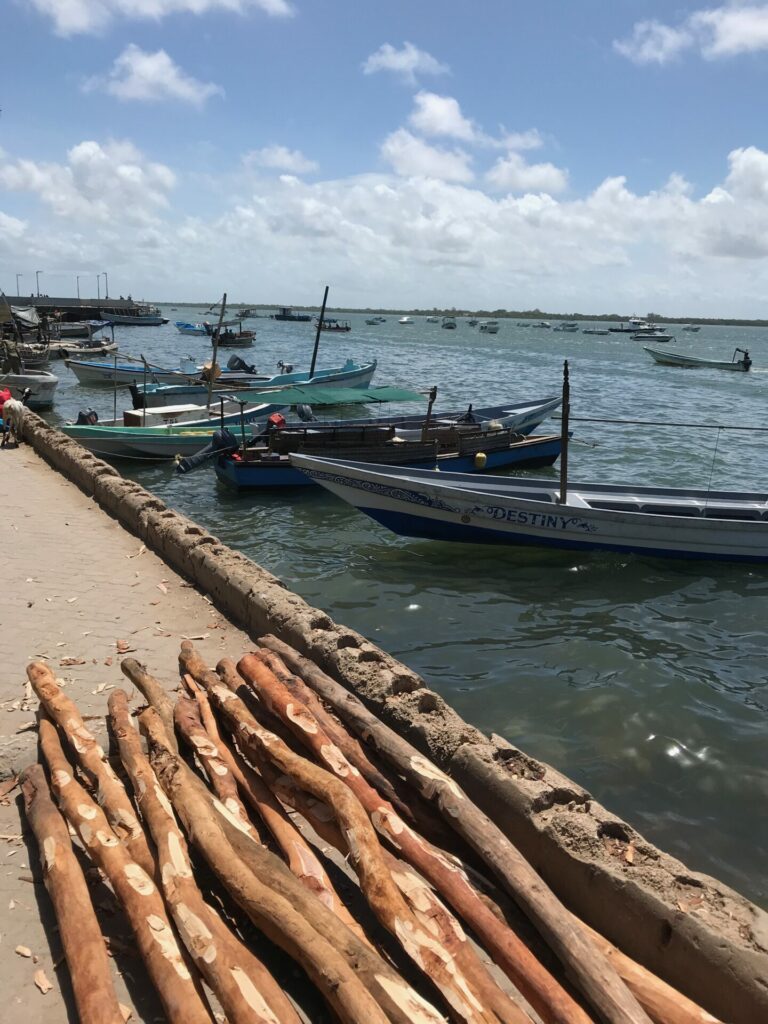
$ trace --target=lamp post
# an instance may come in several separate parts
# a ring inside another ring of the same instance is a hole
[[[40,297],[39,280],[39,276],[42,272],[41,270],[37,270],[35,273],[36,279],[36,291],[37,297]]]
[[[18,273],[14,276],[16,276],[16,294],[18,298],[20,295],[20,287],[19,283],[20,279],[23,275],[19,273]]]
[[[100,302],[100,279],[101,275],[97,273],[96,277],[97,281],[97,298]]]
[[[105,279],[105,298],[108,298],[108,277],[107,272],[103,272],[103,275]]]
[[[80,292],[79,285],[80,277],[83,275],[77,275],[76,278],[77,295],[78,301],[80,298]]]

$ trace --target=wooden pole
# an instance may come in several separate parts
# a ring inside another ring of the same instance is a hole
[[[179,753],[174,728],[174,705],[162,683],[148,672],[146,667],[133,658],[122,659],[120,667],[123,673],[143,695],[146,701],[158,711],[166,731],[166,738],[175,753]]]
[[[149,875],[132,858],[111,829],[100,807],[74,778],[72,767],[64,755],[55,726],[46,716],[39,715],[39,737],[41,749],[50,769],[53,791],[61,809],[96,866],[105,874],[128,919],[141,955],[160,997],[171,1024],[212,1024],[213,1018],[203,1002],[198,983],[191,973],[168,920],[163,899]]]
[[[219,342],[219,336],[225,313],[227,299],[227,295],[225,292],[222,298],[221,307],[218,324],[215,330],[213,338],[212,354],[212,363],[209,376],[207,402],[207,409],[210,410],[212,398],[215,370],[216,371]]]
[[[341,779],[293,752],[282,740],[259,724],[238,696],[219,682],[216,675],[207,670],[191,642],[183,641],[179,659],[182,667],[207,689],[215,706],[235,730],[242,749],[258,763],[264,759],[292,778],[317,799],[327,803],[336,817],[348,843],[350,858],[358,876],[363,893],[377,918],[398,941],[413,961],[436,985],[454,1011],[458,1020],[473,1024],[490,1024],[494,1019],[474,994],[471,982],[464,974],[455,956],[418,922],[397,888],[384,862],[380,845],[370,821],[358,799]]]
[[[271,635],[260,638],[259,643],[278,653],[285,663],[321,696],[357,734],[361,735],[425,797],[436,802],[447,822],[458,832],[493,871],[507,891],[541,932],[586,996],[607,1022],[649,1022],[611,965],[589,939],[571,921],[566,909],[507,837],[465,794],[458,784],[408,742],[374,716],[356,696],[286,644]],[[516,949],[490,951],[533,1006],[545,1019],[564,1024],[583,1019],[583,1012],[567,994],[522,946]]]
[[[563,371],[562,406],[561,439],[560,474],[560,487],[559,504],[563,505],[567,504],[568,478],[568,458],[569,436],[570,401],[569,363],[565,359]]]
[[[42,764],[33,764],[22,772],[20,780],[26,815],[37,841],[45,885],[54,908],[62,947],[67,961],[78,1018],[81,1024],[124,1024],[112,979],[103,936],[94,911],[84,875],[72,848],[66,823],[53,802]]]
[[[144,832],[125,789],[109,764],[104,751],[87,728],[75,703],[62,692],[48,666],[40,662],[33,662],[27,668],[27,674],[34,690],[46,711],[61,729],[75,752],[77,760],[97,788],[97,795],[115,833],[124,843],[133,860],[137,862],[147,874],[154,877],[157,869]]]
[[[125,691],[115,690],[109,697],[110,721],[119,746],[121,759],[131,779],[139,808],[155,842],[160,863],[163,893],[180,935],[197,968],[210,985],[220,1001],[230,1024],[275,1024],[276,1018],[289,1024],[299,1024],[299,1018],[290,1002],[264,966],[226,927],[217,913],[205,902],[194,878],[186,844],[167,799],[142,751],[140,737],[131,723]]]
[[[216,809],[212,798],[202,783],[165,743],[161,721],[153,709],[146,709],[138,719],[148,741],[150,763],[179,816],[188,835],[227,890],[262,932],[302,966],[344,1024],[388,1024],[388,1017],[378,1004],[386,1002],[386,983],[393,976],[405,992],[408,986],[393,972],[383,968],[384,987],[377,977],[380,959],[349,933],[334,915],[300,885],[275,855],[254,843]],[[349,960],[337,950],[340,941],[353,953]],[[325,914],[331,919],[335,942],[329,941]],[[408,1024],[410,1018],[402,1014],[389,1018],[399,1024]],[[433,1024],[440,1018],[434,1015],[415,1018]],[[245,845],[245,858],[235,844],[239,838]]]
[[[314,375],[319,347],[320,338],[322,331],[328,294],[329,292],[329,286],[326,284],[320,314],[318,320],[314,345],[309,374],[310,380]]]
[[[429,393],[429,397],[428,406],[422,430],[422,443],[427,441],[429,425],[432,411],[437,395],[437,388],[433,387]]]

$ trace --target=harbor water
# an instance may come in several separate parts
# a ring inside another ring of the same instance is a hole
[[[768,813],[768,672],[766,658],[768,571],[765,567],[449,544],[398,538],[327,494],[311,488],[240,496],[222,490],[209,467],[180,478],[169,465],[122,462],[118,468],[264,566],[309,601],[367,636],[415,669],[466,718],[484,730],[499,734],[583,784],[596,798],[694,869],[712,873],[768,908]],[[758,329],[703,327],[697,335],[671,326],[677,342],[661,347],[728,360],[736,347],[749,349],[755,367],[749,374],[658,367],[629,335],[590,336],[543,330],[501,319],[498,335],[481,334],[461,317],[454,332],[415,316],[413,326],[399,326],[396,315],[373,327],[360,314],[344,314],[354,329],[348,334],[324,334],[318,366],[379,359],[374,383],[439,389],[438,409],[543,398],[560,392],[563,360],[570,362],[573,417],[650,420],[653,426],[574,423],[569,475],[573,481],[767,490],[766,434],[672,427],[669,422],[768,427],[768,337]],[[202,320],[202,308],[179,307],[165,328],[116,328],[122,351],[174,367],[182,356],[211,357],[209,340],[178,335],[172,320]],[[258,335],[254,348],[236,351],[263,372],[275,372],[280,359],[308,369],[314,337],[313,324],[250,320]],[[61,378],[55,410],[47,418],[56,424],[91,406],[104,418],[112,416],[113,392],[82,389],[62,362],[51,367]],[[124,390],[118,394],[118,414],[131,400]],[[549,420],[537,432],[557,431],[560,424]],[[535,474],[557,478],[557,467]]]

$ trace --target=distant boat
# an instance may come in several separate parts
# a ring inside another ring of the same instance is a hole
[[[659,343],[672,342],[676,340],[674,336],[660,329],[655,328],[642,331],[631,335],[631,340],[651,340]]]
[[[374,326],[379,324],[379,318],[370,318],[365,320],[366,325],[369,325]]]
[[[697,489],[656,488],[631,485],[569,484],[563,504],[553,479],[521,478],[496,478],[420,469],[395,468],[295,454],[292,463],[338,497],[397,534],[438,540],[584,551],[612,551],[658,557],[704,559],[739,562],[768,562],[767,493],[732,492]]]
[[[441,328],[446,329],[455,330],[457,327],[456,319],[452,316],[443,316],[441,323]]]
[[[310,322],[312,318],[311,314],[295,313],[290,307],[280,307],[277,313],[273,314],[272,319],[279,321],[298,322]]]
[[[113,325],[132,326],[160,326],[169,322],[168,318],[163,317],[158,311],[148,309],[146,312],[143,311],[136,315],[132,314],[103,314],[102,319],[108,323]]]
[[[551,323],[545,320],[541,320],[532,323],[529,325],[533,328],[544,329],[551,329]]]
[[[644,347],[644,350],[650,354],[656,363],[663,365],[685,368],[704,368],[743,372],[748,372],[753,363],[747,351],[736,347],[731,361],[720,361],[696,357],[669,351],[660,352]],[[742,359],[736,359],[736,353],[742,353]]]
[[[554,329],[554,331],[559,332],[574,333],[578,332],[578,323],[571,321],[566,321],[558,324]]]
[[[582,328],[582,333],[586,335],[602,336],[606,336],[610,334],[609,330],[605,328]]]
[[[687,324],[689,325],[683,325],[682,330],[684,331],[694,333],[698,333],[701,329],[700,325]]]
[[[487,320],[479,321],[478,330],[480,333],[497,334],[499,330],[499,322],[496,320],[491,319]]]
[[[195,335],[206,336],[208,333],[207,327],[205,323],[193,323],[179,321],[175,322],[175,326],[179,332],[185,335]]]
[[[407,326],[413,325],[414,321],[413,321],[412,317],[406,315],[402,317],[397,321],[401,325],[409,325]]]
[[[321,330],[329,332],[347,333],[351,331],[351,326],[349,322],[345,320],[343,321],[333,318],[325,318],[320,325],[321,326]],[[319,322],[319,317],[315,322],[317,326]]]
[[[479,320],[475,318],[473,318],[468,320],[468,325],[474,327],[474,326],[478,326],[479,322]]]
[[[436,323],[440,322],[438,317],[433,315],[434,316],[429,316],[426,318],[426,322],[429,323]]]
[[[622,322],[617,326],[613,326],[609,327],[609,333],[637,333],[643,330],[653,329],[653,325],[648,323],[645,319],[638,317],[631,317],[626,322]]]

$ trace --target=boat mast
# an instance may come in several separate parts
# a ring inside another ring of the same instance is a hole
[[[326,285],[320,314],[318,321],[314,346],[309,373],[310,380],[314,375],[319,346],[319,342],[324,320],[327,299],[330,286]]]
[[[219,320],[218,324],[213,336],[213,351],[211,368],[209,374],[207,404],[207,409],[210,410],[214,380],[216,372],[219,338],[221,328],[225,313],[227,296],[224,292],[222,299]]]
[[[570,404],[569,362],[565,359],[563,371],[562,404],[561,429],[560,485],[559,504],[567,504],[568,468],[568,447]]]

